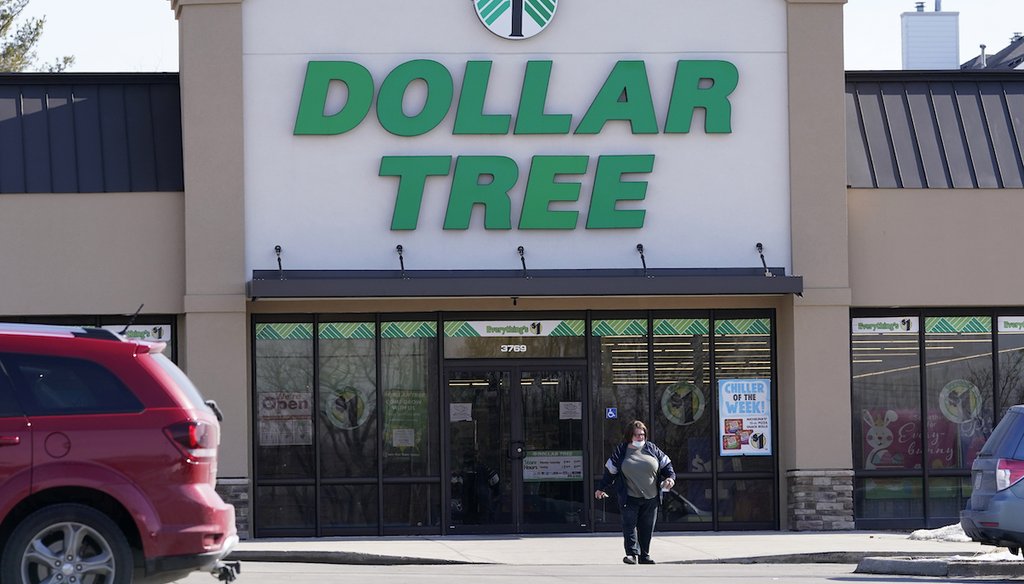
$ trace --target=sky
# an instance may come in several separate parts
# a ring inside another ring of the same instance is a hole
[[[169,0],[31,0],[25,15],[47,18],[44,33],[37,49],[39,65],[53,62],[65,55],[75,55],[76,61],[70,72],[165,72],[178,70],[177,25]],[[900,69],[901,63],[900,13],[915,11],[915,0],[849,0],[844,9],[844,37],[846,70],[873,70]],[[979,44],[986,44],[990,55],[1006,46],[1014,32],[1024,32],[1024,0],[942,0],[942,11],[959,13],[960,43],[960,63],[979,55]],[[926,0],[925,10],[933,12],[935,0]]]

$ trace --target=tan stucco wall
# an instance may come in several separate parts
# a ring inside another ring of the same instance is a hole
[[[851,463],[848,318],[850,297],[847,252],[847,214],[845,198],[846,173],[843,38],[843,0],[789,0],[790,165],[793,273],[804,277],[805,290],[802,298],[794,297],[778,316],[779,360],[779,409],[780,499],[782,527],[787,528],[785,473],[794,470],[850,469]]]
[[[1024,189],[947,190],[943,189],[849,189],[851,279],[853,283],[853,303],[857,307],[926,306],[1020,306],[1024,297],[1024,271],[1019,270],[1021,246],[1014,244],[1012,234],[1024,213]]]
[[[4,280],[0,287],[0,315],[131,314],[143,303],[145,313],[181,313],[185,265],[183,197],[181,192],[155,193],[11,194],[0,197],[0,246]]]
[[[172,5],[179,20],[179,34],[185,190],[185,315],[183,361],[186,371],[207,396],[217,400],[224,413],[219,473],[222,478],[249,477],[248,350],[244,263],[244,139],[242,123],[242,29],[241,0],[173,0]]]

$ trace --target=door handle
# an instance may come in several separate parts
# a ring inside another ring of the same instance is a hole
[[[20,444],[20,436],[0,436],[0,446],[12,446]]]

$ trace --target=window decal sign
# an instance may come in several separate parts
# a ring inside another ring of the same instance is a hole
[[[998,317],[998,332],[1002,333],[1005,332],[1011,332],[1024,333],[1024,316],[1004,316],[1002,317]]]
[[[722,379],[718,381],[719,397],[719,426],[720,436],[719,447],[721,456],[768,456],[772,454],[771,421],[770,379]]]
[[[861,318],[856,318],[852,319],[851,330],[852,334],[882,334],[905,333],[916,333],[919,329],[919,319],[916,317],[906,317]]]

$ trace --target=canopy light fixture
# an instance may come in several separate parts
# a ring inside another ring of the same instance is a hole
[[[765,259],[763,252],[763,244],[759,242],[754,245],[760,257],[764,271],[765,277],[774,277],[774,274],[771,273],[767,267]]]
[[[527,273],[527,269],[525,257],[525,248],[521,245],[517,247],[517,252],[520,258],[522,265],[522,276],[525,278],[529,278]]]
[[[400,264],[401,276],[403,279],[407,278],[405,270],[403,253],[404,249],[402,245],[398,244],[395,249],[398,255],[399,260]]]
[[[276,256],[278,268],[278,278],[283,280],[283,272],[281,256],[282,250],[282,246],[278,245],[275,245],[274,250]]]
[[[643,277],[650,277],[647,271],[647,267],[644,252],[644,248],[643,244],[639,243],[636,246],[636,251],[639,253],[642,264],[643,272]]]

